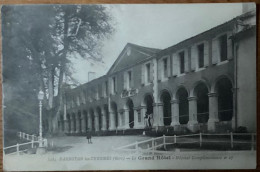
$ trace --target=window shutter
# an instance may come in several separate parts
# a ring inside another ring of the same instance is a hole
[[[115,90],[115,95],[117,91],[117,77],[115,77],[115,86],[114,84]]]
[[[123,75],[123,88],[126,89],[127,89],[127,72],[124,72]]]
[[[145,66],[143,63],[141,66],[141,84],[143,84],[144,86],[145,82]]]
[[[232,49],[232,39],[229,38],[233,35],[232,34],[230,31],[227,35],[227,59],[230,60],[233,58]]]
[[[99,86],[98,85],[95,91],[96,91],[96,98],[98,101],[99,97],[99,88],[98,90]]]
[[[185,68],[184,71],[187,72],[189,72],[188,57],[188,52],[186,49],[184,52],[184,59],[185,63],[184,61]]]
[[[134,78],[133,75],[134,77],[133,71],[135,70],[131,70],[131,80],[130,87],[133,88],[134,86]]]
[[[167,58],[167,76],[170,77],[171,77],[171,60],[169,55]]]
[[[85,98],[85,94],[83,90],[81,95],[82,99],[82,101],[85,105],[86,101]]]
[[[104,82],[102,86],[103,86],[102,91],[103,89],[103,97],[106,97],[106,82]]]
[[[150,75],[149,82],[151,82],[152,83],[154,79],[154,64],[152,61],[150,64]]]
[[[162,69],[163,71],[162,61],[160,58],[158,61],[158,80],[162,80]]]
[[[209,64],[209,45],[208,41],[205,41],[204,44],[204,67],[207,67]]]
[[[109,87],[110,93],[114,94],[113,93],[113,82],[112,84],[113,80],[112,78],[113,77],[109,78],[109,82],[108,85],[109,83]]]
[[[198,50],[197,45],[193,45],[195,46],[192,46],[191,51],[191,70],[194,71],[197,69],[198,57]]]
[[[176,53],[172,55],[172,66],[173,76],[177,76],[179,72],[179,61],[178,56]]]
[[[212,41],[212,64],[217,64],[218,62],[219,57],[220,59],[220,54],[219,43],[219,39],[218,38],[214,38]]]

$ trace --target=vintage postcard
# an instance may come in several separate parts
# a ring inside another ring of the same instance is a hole
[[[209,4],[151,4],[33,5],[5,5],[1,7],[2,26],[3,119],[3,166],[5,171],[43,171],[54,170],[61,171],[84,170],[139,170],[174,169],[256,169],[256,17],[256,7],[253,3]]]

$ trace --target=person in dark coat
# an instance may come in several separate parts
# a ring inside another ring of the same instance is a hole
[[[92,139],[91,133],[92,132],[88,130],[87,133],[87,135],[88,145],[89,143],[92,144],[91,137]]]
[[[145,124],[145,128],[149,127],[148,126],[148,115],[147,111],[146,111],[144,119]]]

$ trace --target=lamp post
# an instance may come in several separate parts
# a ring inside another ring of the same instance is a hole
[[[43,147],[42,132],[42,101],[44,97],[44,94],[42,90],[40,90],[38,94],[39,106],[39,147]]]

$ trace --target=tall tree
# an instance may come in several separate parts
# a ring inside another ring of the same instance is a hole
[[[58,99],[56,106],[58,107],[53,117],[56,118],[62,108],[59,108],[62,103],[61,94],[61,89],[65,74],[72,82],[74,80],[71,75],[72,63],[71,58],[75,56],[81,58],[97,60],[98,61],[102,59],[100,52],[100,48],[102,45],[102,40],[112,34],[113,30],[111,17],[105,6],[101,5],[56,5],[52,6],[46,5],[40,6],[5,6],[2,8],[3,20],[3,71],[5,88],[14,88],[18,90],[17,95],[27,94],[30,89],[34,98],[41,87],[45,94],[45,105],[51,110],[54,106],[54,94],[56,90]],[[57,123],[54,122],[54,129]],[[12,95],[10,98],[13,99]]]

